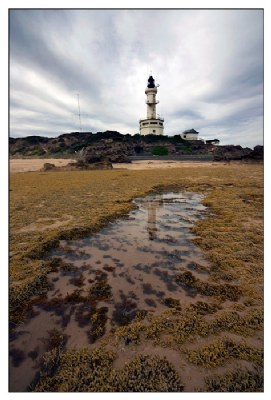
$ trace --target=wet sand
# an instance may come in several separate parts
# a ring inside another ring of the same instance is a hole
[[[137,161],[134,161],[130,163],[117,163],[113,164],[114,169],[120,169],[137,170],[160,169],[168,169],[177,168],[192,167],[207,166],[214,165],[214,163],[212,162],[185,161],[168,160],[141,160]]]

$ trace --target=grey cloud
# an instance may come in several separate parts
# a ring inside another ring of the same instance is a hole
[[[67,49],[69,48],[69,40],[72,35],[72,31],[68,29],[69,21],[65,16],[67,12],[56,11],[55,15],[53,11],[47,10],[42,12],[38,11],[21,11],[15,11],[15,15],[12,14],[10,26],[10,48],[11,58],[16,62],[24,64],[30,69],[39,71],[49,79],[59,80],[64,83],[68,89],[84,90],[87,86],[92,93],[99,99],[99,87],[94,80],[82,73],[81,65],[84,64],[84,54],[82,54],[80,59],[74,58],[73,60],[59,55],[50,42],[48,43],[51,30],[55,31],[55,37],[59,36],[64,40],[64,44]],[[64,26],[66,32],[61,32]]]
[[[169,117],[178,119],[179,118],[189,119],[198,120],[204,119],[204,118],[200,112],[194,111],[190,109],[184,110],[182,109],[174,111],[172,114],[168,114]]]
[[[191,127],[196,127],[207,135],[215,129],[224,142],[235,140],[259,141],[261,136],[261,125],[259,121],[263,114],[263,56],[262,13],[258,10],[127,10],[10,10],[10,102],[11,136],[35,134],[55,136],[61,128],[73,131],[76,126],[77,100],[76,93],[80,92],[83,129],[95,131],[112,127],[117,130],[133,133],[138,132],[138,120],[146,115],[145,96],[144,92],[148,73],[152,69],[156,82],[161,84],[158,93],[159,104],[156,111],[165,117],[165,134],[173,134]],[[243,135],[242,129],[248,130],[250,137]],[[259,133],[253,137],[253,129]]]
[[[230,101],[236,100],[236,99],[252,97],[258,94],[263,94],[263,65],[261,64],[256,66],[251,66],[249,70],[240,70],[232,76],[226,78],[215,87],[212,92],[200,97],[205,101],[208,102],[215,102],[224,103]]]

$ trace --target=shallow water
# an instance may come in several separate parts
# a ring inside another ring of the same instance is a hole
[[[67,348],[97,345],[101,336],[115,328],[131,322],[140,311],[144,313],[158,314],[172,306],[172,301],[179,308],[202,299],[200,295],[181,288],[175,281],[175,274],[180,271],[191,271],[203,281],[208,278],[208,264],[204,259],[200,249],[193,244],[191,229],[193,223],[205,215],[207,209],[200,203],[204,195],[184,192],[151,195],[133,200],[137,208],[129,213],[127,218],[119,219],[97,233],[87,238],[68,242],[62,241],[59,249],[51,254],[70,264],[68,269],[51,273],[47,276],[51,286],[46,296],[35,303],[31,314],[24,324],[16,329],[10,343],[10,391],[26,391],[39,369],[40,359],[43,353],[52,347],[53,340],[59,340],[59,332],[65,336],[60,345]],[[99,334],[92,334],[98,327]],[[91,301],[88,296],[91,291]],[[99,325],[95,325],[98,318]]]

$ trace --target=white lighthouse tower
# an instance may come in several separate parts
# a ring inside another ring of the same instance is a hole
[[[145,88],[145,93],[147,96],[146,102],[147,106],[147,118],[139,120],[140,126],[140,134],[143,135],[153,134],[158,135],[163,135],[164,131],[164,119],[160,118],[161,117],[156,117],[156,105],[160,102],[156,100],[157,88],[160,85],[155,85],[155,79],[150,75],[148,80],[148,84],[146,90]]]

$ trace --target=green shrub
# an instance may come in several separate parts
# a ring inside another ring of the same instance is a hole
[[[152,155],[157,155],[159,156],[168,155],[168,149],[166,147],[162,146],[155,146],[152,150]]]

